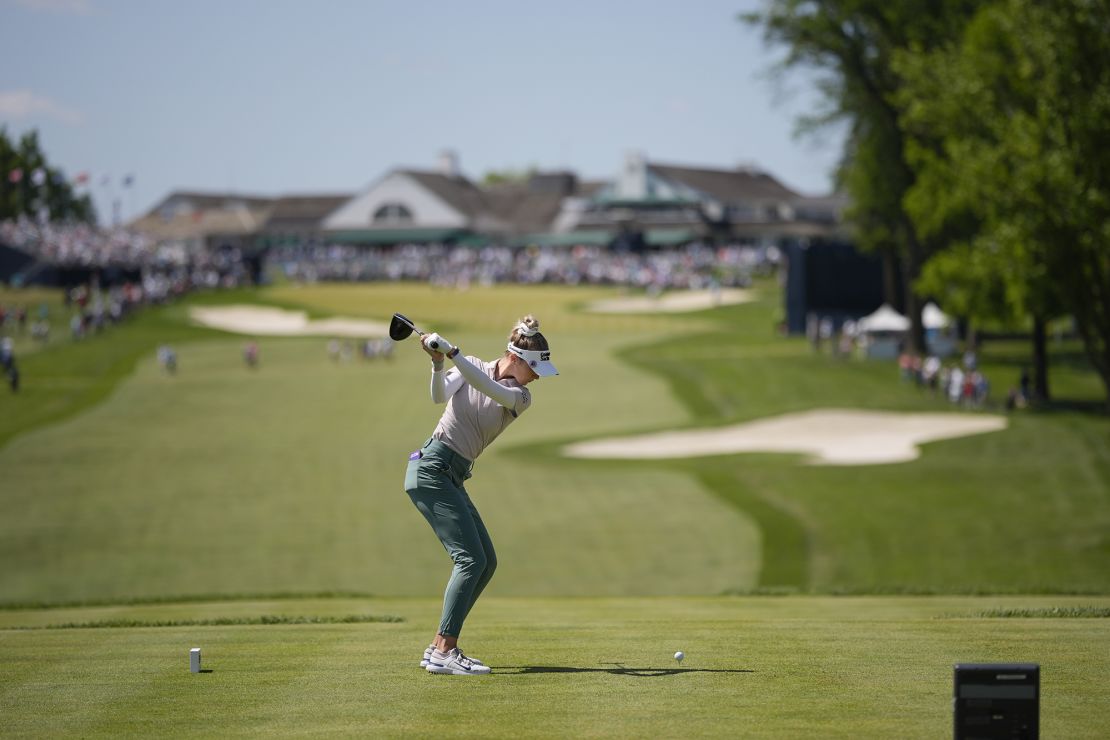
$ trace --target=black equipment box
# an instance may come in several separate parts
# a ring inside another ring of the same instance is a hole
[[[1038,664],[1016,663],[993,664],[956,664],[954,671],[954,740],[1037,740],[1039,733],[1040,668]]]

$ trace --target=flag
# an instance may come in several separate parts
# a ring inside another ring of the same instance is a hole
[[[111,175],[103,175],[100,182],[101,186],[107,187],[111,181]]]
[[[17,168],[10,171],[8,176],[9,182],[14,183],[18,183],[22,181],[23,175],[23,171],[21,168]]]
[[[122,187],[129,187],[133,184],[134,180],[134,174],[129,174],[124,177],[122,181]]]
[[[78,173],[74,178],[74,185],[86,185],[89,180],[89,174],[87,171]]]
[[[47,174],[45,169],[41,167],[34,169],[31,175],[31,181],[34,186],[39,187],[46,183],[47,178]]]

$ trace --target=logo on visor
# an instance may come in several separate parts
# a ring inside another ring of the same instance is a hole
[[[535,367],[539,364],[534,360],[529,363],[531,367]]]
[[[549,361],[550,359],[550,351],[543,351],[541,354],[541,361]]]

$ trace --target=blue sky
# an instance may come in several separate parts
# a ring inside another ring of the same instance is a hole
[[[37,127],[50,160],[71,175],[88,170],[102,219],[109,217],[111,200],[120,199],[125,220],[140,214],[175,188],[265,195],[357,192],[394,167],[433,169],[442,150],[456,150],[463,172],[476,180],[490,170],[570,168],[588,179],[612,178],[631,149],[662,163],[725,168],[754,163],[802,193],[825,194],[842,145],[843,130],[833,130],[819,140],[794,138],[795,119],[816,105],[811,83],[796,75],[776,84],[766,74],[782,50],[765,48],[758,32],[735,20],[739,12],[760,6],[758,0],[635,1],[530,3],[501,0],[379,2],[375,0],[0,0],[0,122],[12,137]],[[136,179],[128,191],[118,184],[129,173]]]

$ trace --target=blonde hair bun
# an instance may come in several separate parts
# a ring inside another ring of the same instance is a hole
[[[531,337],[539,332],[540,321],[530,314],[519,320],[513,332],[518,332],[523,336]]]

